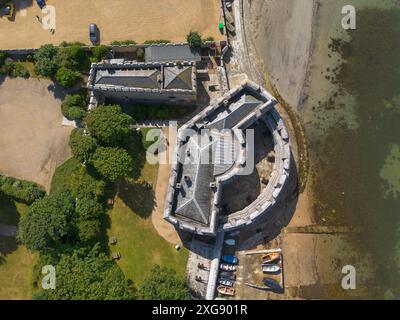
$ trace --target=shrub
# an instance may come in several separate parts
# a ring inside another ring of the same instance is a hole
[[[35,72],[39,75],[45,77],[49,77],[53,76],[60,67],[59,63],[59,59],[56,58],[58,53],[58,49],[51,44],[46,44],[39,48],[34,55],[35,65]]]
[[[64,87],[71,87],[75,85],[81,77],[81,74],[77,71],[72,70],[65,67],[61,67],[57,72],[56,75],[56,79],[59,84]]]
[[[100,222],[96,220],[84,220],[86,221],[81,221],[77,224],[78,234],[80,241],[89,241],[95,239],[99,236],[100,232]]]
[[[39,199],[44,197],[46,193],[44,189],[35,183],[27,181],[15,179],[16,178],[10,177],[0,176],[0,191],[6,195],[15,199],[18,201],[30,204]]]
[[[1,68],[4,64],[7,57],[8,59],[8,53],[4,52],[0,52],[0,66]]]
[[[70,120],[81,120],[86,114],[86,102],[84,98],[80,95],[79,94],[76,94],[72,95],[66,95],[64,99],[61,107],[63,115]]]
[[[138,61],[143,61],[145,56],[145,50],[142,48],[138,48],[136,52],[136,57]]]
[[[201,47],[202,43],[201,35],[197,32],[191,31],[187,36],[187,41],[190,47],[192,48],[196,48]]]
[[[211,42],[215,41],[214,37],[210,36],[205,38],[201,41],[204,42]]]
[[[171,42],[170,40],[160,39],[156,39],[154,40],[147,40],[143,43],[146,44],[150,44],[148,45],[155,44],[166,44]]]
[[[114,40],[116,41],[112,41],[111,44],[112,45],[135,45],[136,43],[135,41],[131,40],[124,40],[120,41],[118,40]]]
[[[71,192],[74,197],[80,199],[85,199],[91,198],[95,199],[99,201],[104,195],[106,185],[104,181],[97,179],[90,174],[85,167],[81,166],[78,170],[74,171],[70,177],[70,182]]]
[[[12,66],[12,69],[10,75],[13,77],[18,77],[29,78],[30,74],[28,69],[20,62],[14,62]]]
[[[104,59],[108,58],[110,51],[108,47],[104,45],[99,45],[92,48],[92,53],[94,62],[99,62]]]

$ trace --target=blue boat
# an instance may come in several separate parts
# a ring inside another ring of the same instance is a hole
[[[237,264],[238,262],[238,258],[236,256],[228,255],[224,255],[226,256],[222,256],[222,260],[226,263],[233,264]]]

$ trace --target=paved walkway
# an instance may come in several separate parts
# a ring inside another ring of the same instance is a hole
[[[14,237],[18,234],[17,233],[18,228],[16,226],[12,226],[3,224],[0,224],[0,234],[1,236]]]
[[[152,213],[152,222],[155,228],[160,235],[167,241],[173,244],[183,244],[173,225],[169,223],[163,219],[163,213],[164,209],[169,177],[171,168],[170,164],[160,164],[159,167],[156,188],[155,192],[156,200],[156,205]],[[175,148],[175,139],[169,138],[168,133],[169,129],[164,127],[163,131],[168,140],[170,145],[166,147],[164,152],[168,153],[170,148]]]

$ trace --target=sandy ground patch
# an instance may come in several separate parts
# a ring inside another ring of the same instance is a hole
[[[179,236],[173,225],[169,223],[163,219],[163,212],[164,210],[169,178],[171,168],[171,164],[160,164],[158,171],[157,182],[155,191],[156,201],[156,205],[152,213],[152,221],[153,225],[159,234],[167,241],[173,244],[182,244],[182,241]],[[174,150],[176,137],[174,135],[169,137],[169,131],[168,127],[163,129],[163,134],[167,137],[168,143],[167,147],[164,152],[160,153],[161,157],[163,153],[168,155],[171,149]]]
[[[0,48],[35,48],[46,43],[58,44],[63,41],[78,41],[89,44],[88,27],[89,23],[96,23],[101,31],[101,43],[108,44],[114,40],[134,40],[139,43],[149,39],[168,39],[172,41],[184,41],[187,34],[190,30],[197,30],[205,37],[212,36],[217,40],[222,39],[218,26],[220,19],[219,0],[119,0],[115,1],[101,0],[82,1],[76,0],[48,0],[47,4],[56,7],[56,30],[53,36],[50,31],[43,29],[36,16],[42,16],[39,8],[33,0],[15,0],[16,7],[21,9],[16,12],[15,20],[0,19]],[[27,6],[23,3],[31,4]]]
[[[254,0],[250,2],[246,2],[245,10],[246,28],[247,40],[251,42],[258,55],[262,60],[271,80],[285,100],[294,107],[298,106],[306,78],[312,46],[312,40],[314,20],[313,16],[314,12],[314,1],[310,0]]]
[[[56,167],[71,156],[68,144],[69,135],[72,129],[71,127],[61,127],[62,117],[60,108],[61,100],[54,97],[53,84],[50,80],[26,79],[18,78],[14,79],[6,78],[0,78],[0,174],[6,175],[37,182],[49,191],[52,176]]]

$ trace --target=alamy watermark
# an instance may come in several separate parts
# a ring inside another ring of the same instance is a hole
[[[52,290],[56,289],[56,271],[54,266],[50,265],[46,265],[42,267],[42,273],[44,276],[41,281],[42,287],[45,291],[46,290],[52,289]]]
[[[342,19],[342,28],[345,30],[355,30],[356,28],[356,10],[354,6],[350,5],[346,5],[342,7],[342,11],[340,12],[345,15]]]
[[[356,288],[356,269],[354,266],[350,265],[344,265],[342,269],[342,274],[346,275],[342,278],[341,285],[344,290],[355,290]]]

